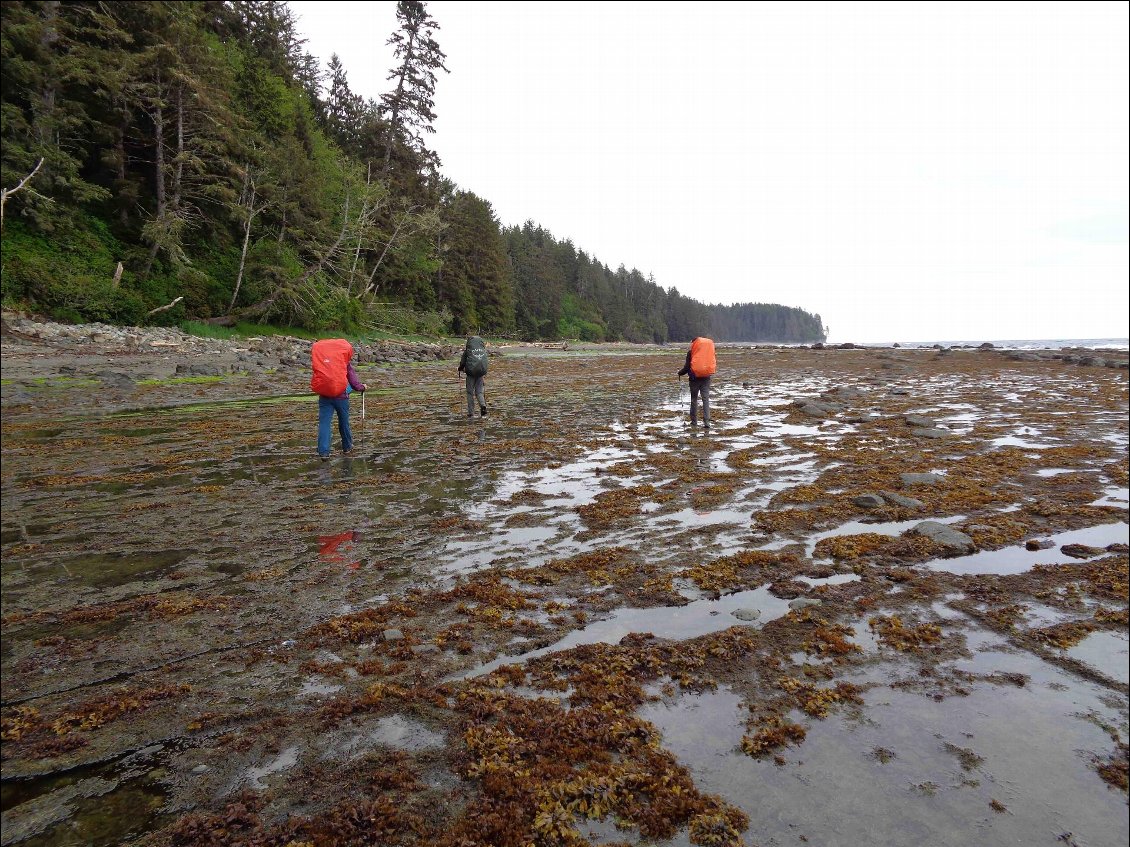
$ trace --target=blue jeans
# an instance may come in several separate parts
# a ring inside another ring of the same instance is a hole
[[[319,396],[318,455],[323,456],[329,456],[331,449],[331,426],[333,417],[336,411],[338,421],[338,426],[344,452],[351,450],[353,445],[349,419],[349,397],[330,398]]]

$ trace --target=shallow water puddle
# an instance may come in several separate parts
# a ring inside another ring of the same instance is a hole
[[[265,777],[284,771],[292,767],[297,763],[299,750],[297,746],[290,746],[285,749],[269,762],[259,767],[248,768],[242,780],[248,783],[254,788],[260,790],[267,788],[267,784],[263,781]]]
[[[842,711],[822,721],[803,719],[808,735],[800,747],[784,749],[785,766],[745,756],[739,749],[747,711],[738,695],[726,689],[642,707],[639,715],[659,727],[665,747],[693,772],[697,784],[741,807],[751,817],[746,842],[764,844],[810,843],[840,847],[870,844],[926,844],[941,847],[966,847],[971,844],[1053,844],[1057,833],[1071,832],[1077,844],[1125,844],[1128,825],[1122,793],[1108,789],[1090,765],[1092,754],[1106,755],[1112,745],[1104,730],[1083,716],[1088,711],[1117,725],[1123,721],[1104,704],[1104,691],[1056,670],[1039,672],[1040,660],[1026,655],[1022,666],[1049,678],[1049,683],[1022,687],[977,683],[968,697],[952,697],[939,704],[931,698],[882,687],[864,694],[866,719],[859,721]],[[998,814],[989,807],[993,799],[1006,809]]]
[[[536,657],[569,649],[580,645],[593,643],[618,644],[623,637],[631,633],[650,633],[660,638],[683,640],[741,625],[760,625],[785,615],[789,610],[788,602],[770,594],[767,586],[711,599],[696,600],[683,606],[640,608],[625,607],[613,611],[608,618],[596,621],[549,646],[517,656],[503,656],[465,674],[461,678],[470,678],[486,674],[505,664],[520,663]],[[732,615],[738,609],[756,609],[761,613],[755,622],[744,623]]]
[[[48,560],[27,569],[38,574],[37,578],[53,578],[59,582],[74,581],[96,588],[108,588],[120,586],[135,581],[156,579],[170,572],[192,553],[186,549],[135,553],[113,553],[81,555],[65,559]]]
[[[1130,542],[1130,525],[1122,522],[1059,533],[1048,537],[1057,547],[1044,550],[1030,551],[1021,546],[990,550],[953,558],[932,560],[922,565],[932,570],[958,574],[997,574],[1002,575],[1023,573],[1037,564],[1056,564],[1077,563],[1082,560],[1065,555],[1058,548],[1068,544],[1078,544],[1103,548],[1110,544]]]
[[[837,574],[832,576],[824,578],[814,578],[802,575],[795,578],[796,580],[804,582],[814,587],[826,585],[839,585],[862,580],[859,574]]]
[[[1104,631],[1090,634],[1082,641],[1067,650],[1067,655],[1093,668],[1108,677],[1123,684],[1130,684],[1130,636],[1125,632]]]
[[[1090,503],[1091,506],[1113,506],[1122,508],[1126,508],[1130,507],[1130,488],[1124,487],[1113,487],[1105,490],[1104,496]]]

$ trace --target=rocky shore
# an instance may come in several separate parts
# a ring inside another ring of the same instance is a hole
[[[355,450],[324,463],[315,456],[316,406],[307,390],[308,342],[292,339],[200,340],[167,330],[55,327],[6,316],[3,332],[2,674],[3,846],[61,843],[77,832],[98,847],[391,843],[418,847],[537,843],[902,844],[910,833],[951,833],[945,844],[1046,844],[1050,833],[1071,833],[1072,844],[1127,842],[1127,584],[1128,424],[1126,352],[1038,351],[1027,358],[991,348],[721,347],[709,431],[689,425],[680,346],[590,345],[506,347],[489,372],[490,417],[467,420],[454,347],[393,345],[360,351],[367,404],[353,403]]]
[[[268,372],[289,368],[308,368],[310,340],[289,336],[261,336],[230,340],[202,338],[174,328],[113,326],[99,323],[72,325],[41,321],[11,313],[3,313],[1,329],[5,368],[18,366],[29,376],[87,376],[110,381],[162,379],[179,376],[220,376],[236,373]],[[356,345],[358,362],[368,364],[391,364],[443,360],[458,357],[461,347],[443,343],[383,341]]]
[[[0,318],[0,350],[3,356],[3,377],[9,381],[58,377],[90,379],[121,387],[145,380],[166,380],[181,377],[221,377],[234,374],[268,374],[282,371],[305,372],[309,365],[310,340],[291,336],[261,336],[226,340],[197,337],[175,328],[114,326],[100,323],[72,325],[40,320],[13,312],[4,312]],[[1126,369],[1130,366],[1127,351],[1074,349],[1023,351],[994,348],[990,342],[975,348],[935,347],[906,353],[946,355],[955,352],[973,349],[1021,362],[1060,361],[1072,365]],[[356,345],[357,363],[363,366],[432,362],[458,359],[462,345],[445,342],[416,342],[387,340]],[[509,351],[526,352],[553,350],[658,350],[660,345],[582,344],[571,341],[490,348],[493,357]],[[810,349],[821,351],[869,350],[890,359],[899,345],[886,349],[846,343],[837,345],[813,344]]]

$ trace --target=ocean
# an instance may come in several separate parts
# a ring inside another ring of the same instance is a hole
[[[1092,350],[1106,349],[1111,350],[1130,350],[1130,339],[1125,338],[1057,339],[1011,339],[1003,340],[987,339],[996,348],[1020,350],[1061,349],[1073,348]],[[899,342],[899,347],[912,348],[932,347],[937,344],[947,347],[958,346],[977,347],[986,340],[911,342]],[[893,344],[868,344],[858,345],[865,347],[889,347]],[[835,346],[835,342],[829,342],[830,346]]]

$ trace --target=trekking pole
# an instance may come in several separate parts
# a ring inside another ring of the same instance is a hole
[[[366,392],[362,390],[362,403],[361,426],[361,437],[360,441],[364,444],[365,422],[365,398]]]

